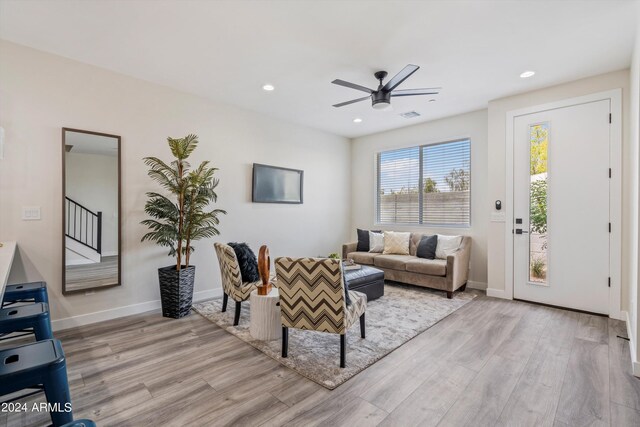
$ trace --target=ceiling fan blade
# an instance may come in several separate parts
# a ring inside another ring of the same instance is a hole
[[[391,91],[405,80],[421,67],[415,65],[409,64],[391,79],[386,83],[382,90],[387,92]]]
[[[338,79],[335,80],[331,83],[338,85],[358,90],[365,92],[370,94],[374,92],[373,90],[360,85],[355,84],[353,83]]]
[[[340,107],[355,103],[369,99],[371,99],[371,97],[369,96],[365,96],[367,97],[364,97],[348,101],[332,105],[335,107]]]
[[[434,95],[439,93],[439,88],[425,88],[421,89],[414,89],[396,90],[391,93],[391,96],[395,97],[398,96],[404,96],[427,95]]]

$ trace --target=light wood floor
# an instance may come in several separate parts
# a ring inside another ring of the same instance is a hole
[[[631,376],[628,342],[615,336],[626,336],[625,323],[594,316],[481,296],[331,392],[296,374],[198,315],[179,320],[164,319],[156,313],[133,316],[60,333],[68,359],[75,416],[92,418],[101,426],[206,426],[210,425],[371,426],[464,426],[582,426],[587,425],[640,426],[640,380]],[[0,426],[47,425],[47,414],[0,414]]]
[[[118,256],[104,256],[100,263],[86,264],[67,266],[65,275],[66,287],[66,291],[75,291],[96,288],[104,286],[112,286],[118,282]]]

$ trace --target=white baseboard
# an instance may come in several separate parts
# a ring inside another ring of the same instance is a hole
[[[625,312],[627,311],[620,310],[619,311],[611,313],[610,313],[609,317],[613,319],[614,319],[627,322],[628,316],[629,315]]]
[[[468,280],[467,282],[467,286],[472,289],[483,290],[487,290],[487,283],[483,282],[479,282]]]
[[[492,297],[506,299],[508,299],[504,290],[496,289],[487,287],[486,292],[487,296]]]
[[[161,305],[160,299],[106,310],[71,317],[54,320],[51,323],[54,331],[58,331],[118,318],[160,309]],[[223,292],[221,288],[195,292],[193,298],[194,302],[201,301],[221,296]]]
[[[636,352],[637,344],[631,330],[629,314],[627,311],[622,311],[621,313],[624,318],[625,323],[627,328],[627,335],[629,339],[629,344],[631,361],[632,365],[632,372],[635,377],[640,377],[640,362],[636,358]]]

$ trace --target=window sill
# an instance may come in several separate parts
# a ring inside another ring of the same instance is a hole
[[[467,225],[460,225],[452,224],[448,225],[432,224],[423,224],[401,223],[386,223],[374,222],[375,227],[400,227],[407,228],[430,229],[470,229],[472,228],[471,224]]]

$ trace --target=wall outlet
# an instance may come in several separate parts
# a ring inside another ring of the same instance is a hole
[[[22,220],[40,220],[41,218],[41,210],[39,206],[32,206],[28,207],[23,207],[22,210]]]

